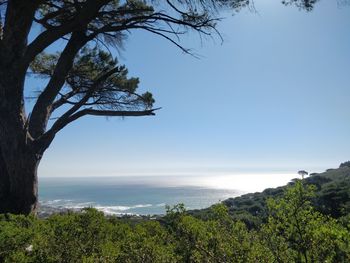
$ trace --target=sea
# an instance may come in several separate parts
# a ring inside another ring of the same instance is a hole
[[[39,202],[42,207],[56,209],[70,209],[75,210],[87,207],[93,207],[103,212],[108,215],[121,215],[125,214],[142,215],[154,215],[165,214],[167,206],[173,206],[182,202],[188,210],[205,208],[231,197],[235,197],[250,192],[261,191],[268,187],[275,187],[286,183],[296,176],[289,174],[278,175],[276,174],[266,175],[253,175],[197,176],[141,176],[93,177],[45,177],[39,178]]]

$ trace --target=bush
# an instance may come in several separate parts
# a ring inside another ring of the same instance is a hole
[[[149,220],[137,223],[116,218],[105,217],[102,213],[90,208],[84,210],[80,213],[70,213],[63,215],[54,215],[47,219],[39,219],[32,217],[5,215],[0,215],[0,262],[121,262],[125,263],[142,262],[146,263],[157,262],[171,263],[176,262],[290,262],[350,262],[350,249],[349,216],[343,216],[339,222],[335,219],[317,212],[313,207],[311,201],[314,195],[314,187],[305,185],[297,180],[294,185],[290,185],[282,197],[268,200],[267,222],[259,224],[259,228],[251,229],[243,222],[232,218],[226,206],[221,204],[212,207],[205,220],[189,215],[181,204],[174,207],[168,207],[167,215],[158,221]]]
[[[345,162],[340,164],[340,168],[345,167],[350,167],[350,161]]]

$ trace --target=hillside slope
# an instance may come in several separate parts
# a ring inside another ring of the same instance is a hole
[[[326,215],[336,218],[344,216],[350,213],[350,162],[346,162],[341,164],[339,168],[335,169],[329,169],[322,173],[313,173],[308,177],[302,180],[306,184],[311,184],[316,186],[316,196],[313,201],[313,204],[317,210]],[[222,203],[227,206],[232,217],[242,220],[252,227],[256,226],[265,221],[267,217],[267,207],[266,203],[267,199],[272,198],[281,197],[289,185],[294,184],[293,180],[289,184],[279,187],[266,189],[262,192],[250,193],[238,197],[226,199]],[[190,211],[194,215],[203,218],[207,218],[208,209]]]

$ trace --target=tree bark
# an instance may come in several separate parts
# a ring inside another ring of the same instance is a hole
[[[15,151],[11,150],[17,157],[16,159],[3,157],[4,154],[0,152],[0,213],[28,214],[37,212],[38,190],[37,169],[39,161],[25,153],[26,149],[18,149]]]
[[[6,166],[4,160],[2,156],[1,149],[0,150],[0,213],[3,211],[7,210],[11,202],[10,202],[7,200],[6,200],[9,195],[10,186],[9,177]]]
[[[26,123],[27,122],[24,110],[23,99],[16,91],[23,83],[21,78],[16,78],[12,71],[7,77],[1,74],[7,70],[3,70],[0,74],[0,76],[4,76],[0,81],[0,89],[2,89],[6,99],[0,99],[0,213],[28,214],[36,211],[37,203],[37,168],[42,155],[37,155],[32,140],[27,132]]]
[[[24,40],[16,30],[19,30],[17,25],[10,33],[8,28],[4,40],[9,39],[13,36],[13,46],[18,48],[15,51],[1,41],[0,46],[0,213],[28,214],[36,211],[37,204],[37,169],[41,156],[36,154],[33,144],[26,127],[27,119],[25,112],[23,94],[25,75],[25,69],[21,60],[26,44],[26,39]],[[11,18],[11,13],[6,15]]]

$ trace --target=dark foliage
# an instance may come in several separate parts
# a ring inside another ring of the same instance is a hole
[[[233,219],[225,205],[221,204],[213,206],[208,212],[205,220],[194,217],[186,212],[183,204],[168,208],[167,215],[159,221],[153,220],[146,220],[138,222],[112,217],[105,217],[102,213],[92,209],[86,209],[79,213],[71,213],[60,215],[55,215],[43,220],[32,217],[5,215],[0,216],[0,262],[46,262],[116,262],[129,263],[178,262],[199,263],[238,262],[245,263],[253,262],[348,262],[350,258],[350,242],[349,221],[339,221],[321,214],[313,208],[311,200],[314,196],[315,186],[305,185],[299,180],[285,189],[284,194],[279,198],[267,199],[267,218],[266,223],[260,225],[259,229],[249,230],[246,225],[239,220]],[[252,205],[248,202],[244,205]]]
[[[345,167],[350,167],[350,161],[345,162],[340,164],[340,168]]]
[[[306,185],[314,185],[316,188],[316,194],[312,201],[315,209],[323,214],[337,218],[345,216],[350,213],[350,166],[348,166],[349,162],[345,162],[337,169],[329,169],[325,172],[320,174],[314,173],[310,174],[310,176],[302,180]],[[267,189],[260,193],[252,193],[243,195],[239,197],[226,199],[223,203],[227,206],[232,217],[244,221],[250,227],[257,228],[262,222],[266,222],[268,216],[267,211],[267,199],[272,198],[277,198],[281,197],[287,188],[295,183],[295,179],[287,185],[282,187]],[[192,211],[193,215],[198,216],[205,219],[207,210],[203,210],[196,210]]]

